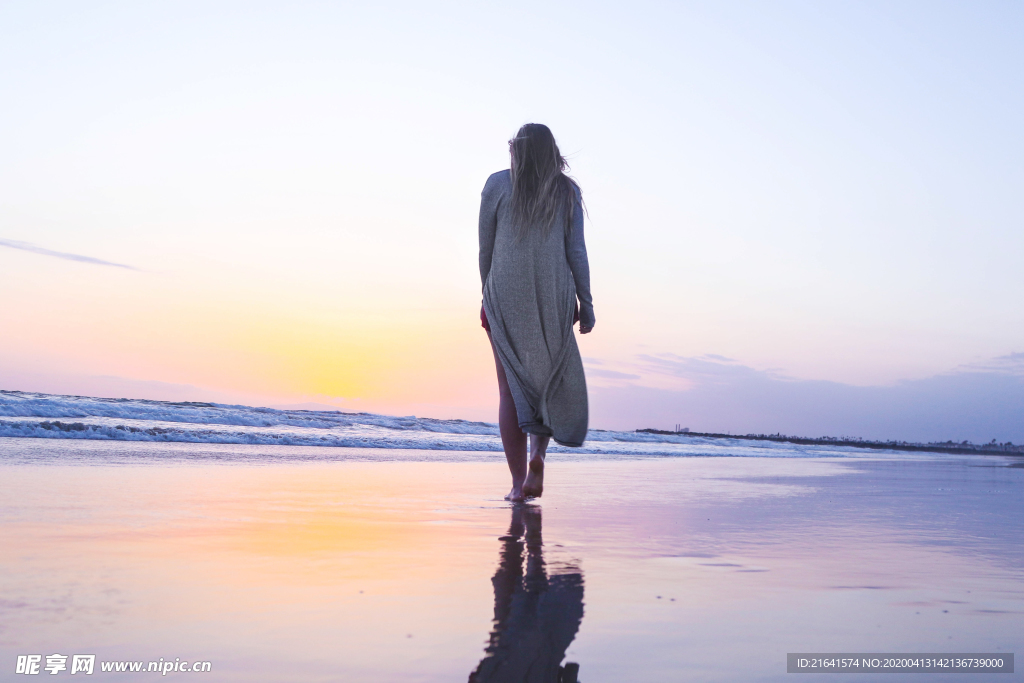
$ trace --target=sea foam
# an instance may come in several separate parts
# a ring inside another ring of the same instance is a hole
[[[285,410],[239,405],[69,396],[0,390],[0,437],[18,437],[224,444],[343,447],[459,451],[502,451],[497,424],[454,419],[446,420],[411,416],[404,417],[328,410]],[[554,445],[548,451],[587,454],[667,456],[838,457],[867,456],[861,449],[667,434],[591,430],[584,446],[575,450]],[[876,450],[869,455],[880,457]]]

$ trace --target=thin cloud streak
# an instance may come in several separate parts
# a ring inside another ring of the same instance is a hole
[[[964,372],[992,372],[1013,375],[1024,376],[1024,352],[1014,352],[1012,353],[994,358],[986,362],[973,363],[960,366],[957,371]]]
[[[12,240],[0,239],[0,246],[26,251],[38,254],[80,262],[139,271],[139,269],[133,266],[111,262],[87,256],[50,250],[45,248],[39,247],[30,243]]]

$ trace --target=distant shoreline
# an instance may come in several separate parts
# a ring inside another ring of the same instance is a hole
[[[651,428],[634,430],[639,433],[693,437],[724,438],[757,441],[767,441],[805,445],[845,446],[870,449],[927,452],[937,452],[961,454],[1018,455],[1024,455],[1024,445],[1016,445],[1009,442],[1002,444],[975,444],[968,442],[919,443],[900,441],[878,441],[855,439],[844,437],[826,437],[814,438],[783,435],[749,434],[744,435],[713,433],[707,433],[659,430]]]

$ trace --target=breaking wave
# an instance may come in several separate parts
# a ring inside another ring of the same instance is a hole
[[[502,451],[498,426],[492,423],[319,410],[292,410],[209,403],[97,398],[10,391],[0,391],[0,437],[234,444],[460,451]],[[864,454],[859,449],[678,435],[591,430],[583,448],[571,449],[553,445],[548,451],[599,455],[797,457],[847,457]]]

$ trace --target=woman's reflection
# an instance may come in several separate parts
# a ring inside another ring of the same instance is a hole
[[[540,507],[514,505],[508,535],[501,537],[500,565],[492,580],[495,596],[495,623],[484,658],[469,678],[470,683],[576,683],[578,664],[559,665],[577,632],[583,615],[583,577],[578,567],[561,565],[549,575],[543,555]]]

